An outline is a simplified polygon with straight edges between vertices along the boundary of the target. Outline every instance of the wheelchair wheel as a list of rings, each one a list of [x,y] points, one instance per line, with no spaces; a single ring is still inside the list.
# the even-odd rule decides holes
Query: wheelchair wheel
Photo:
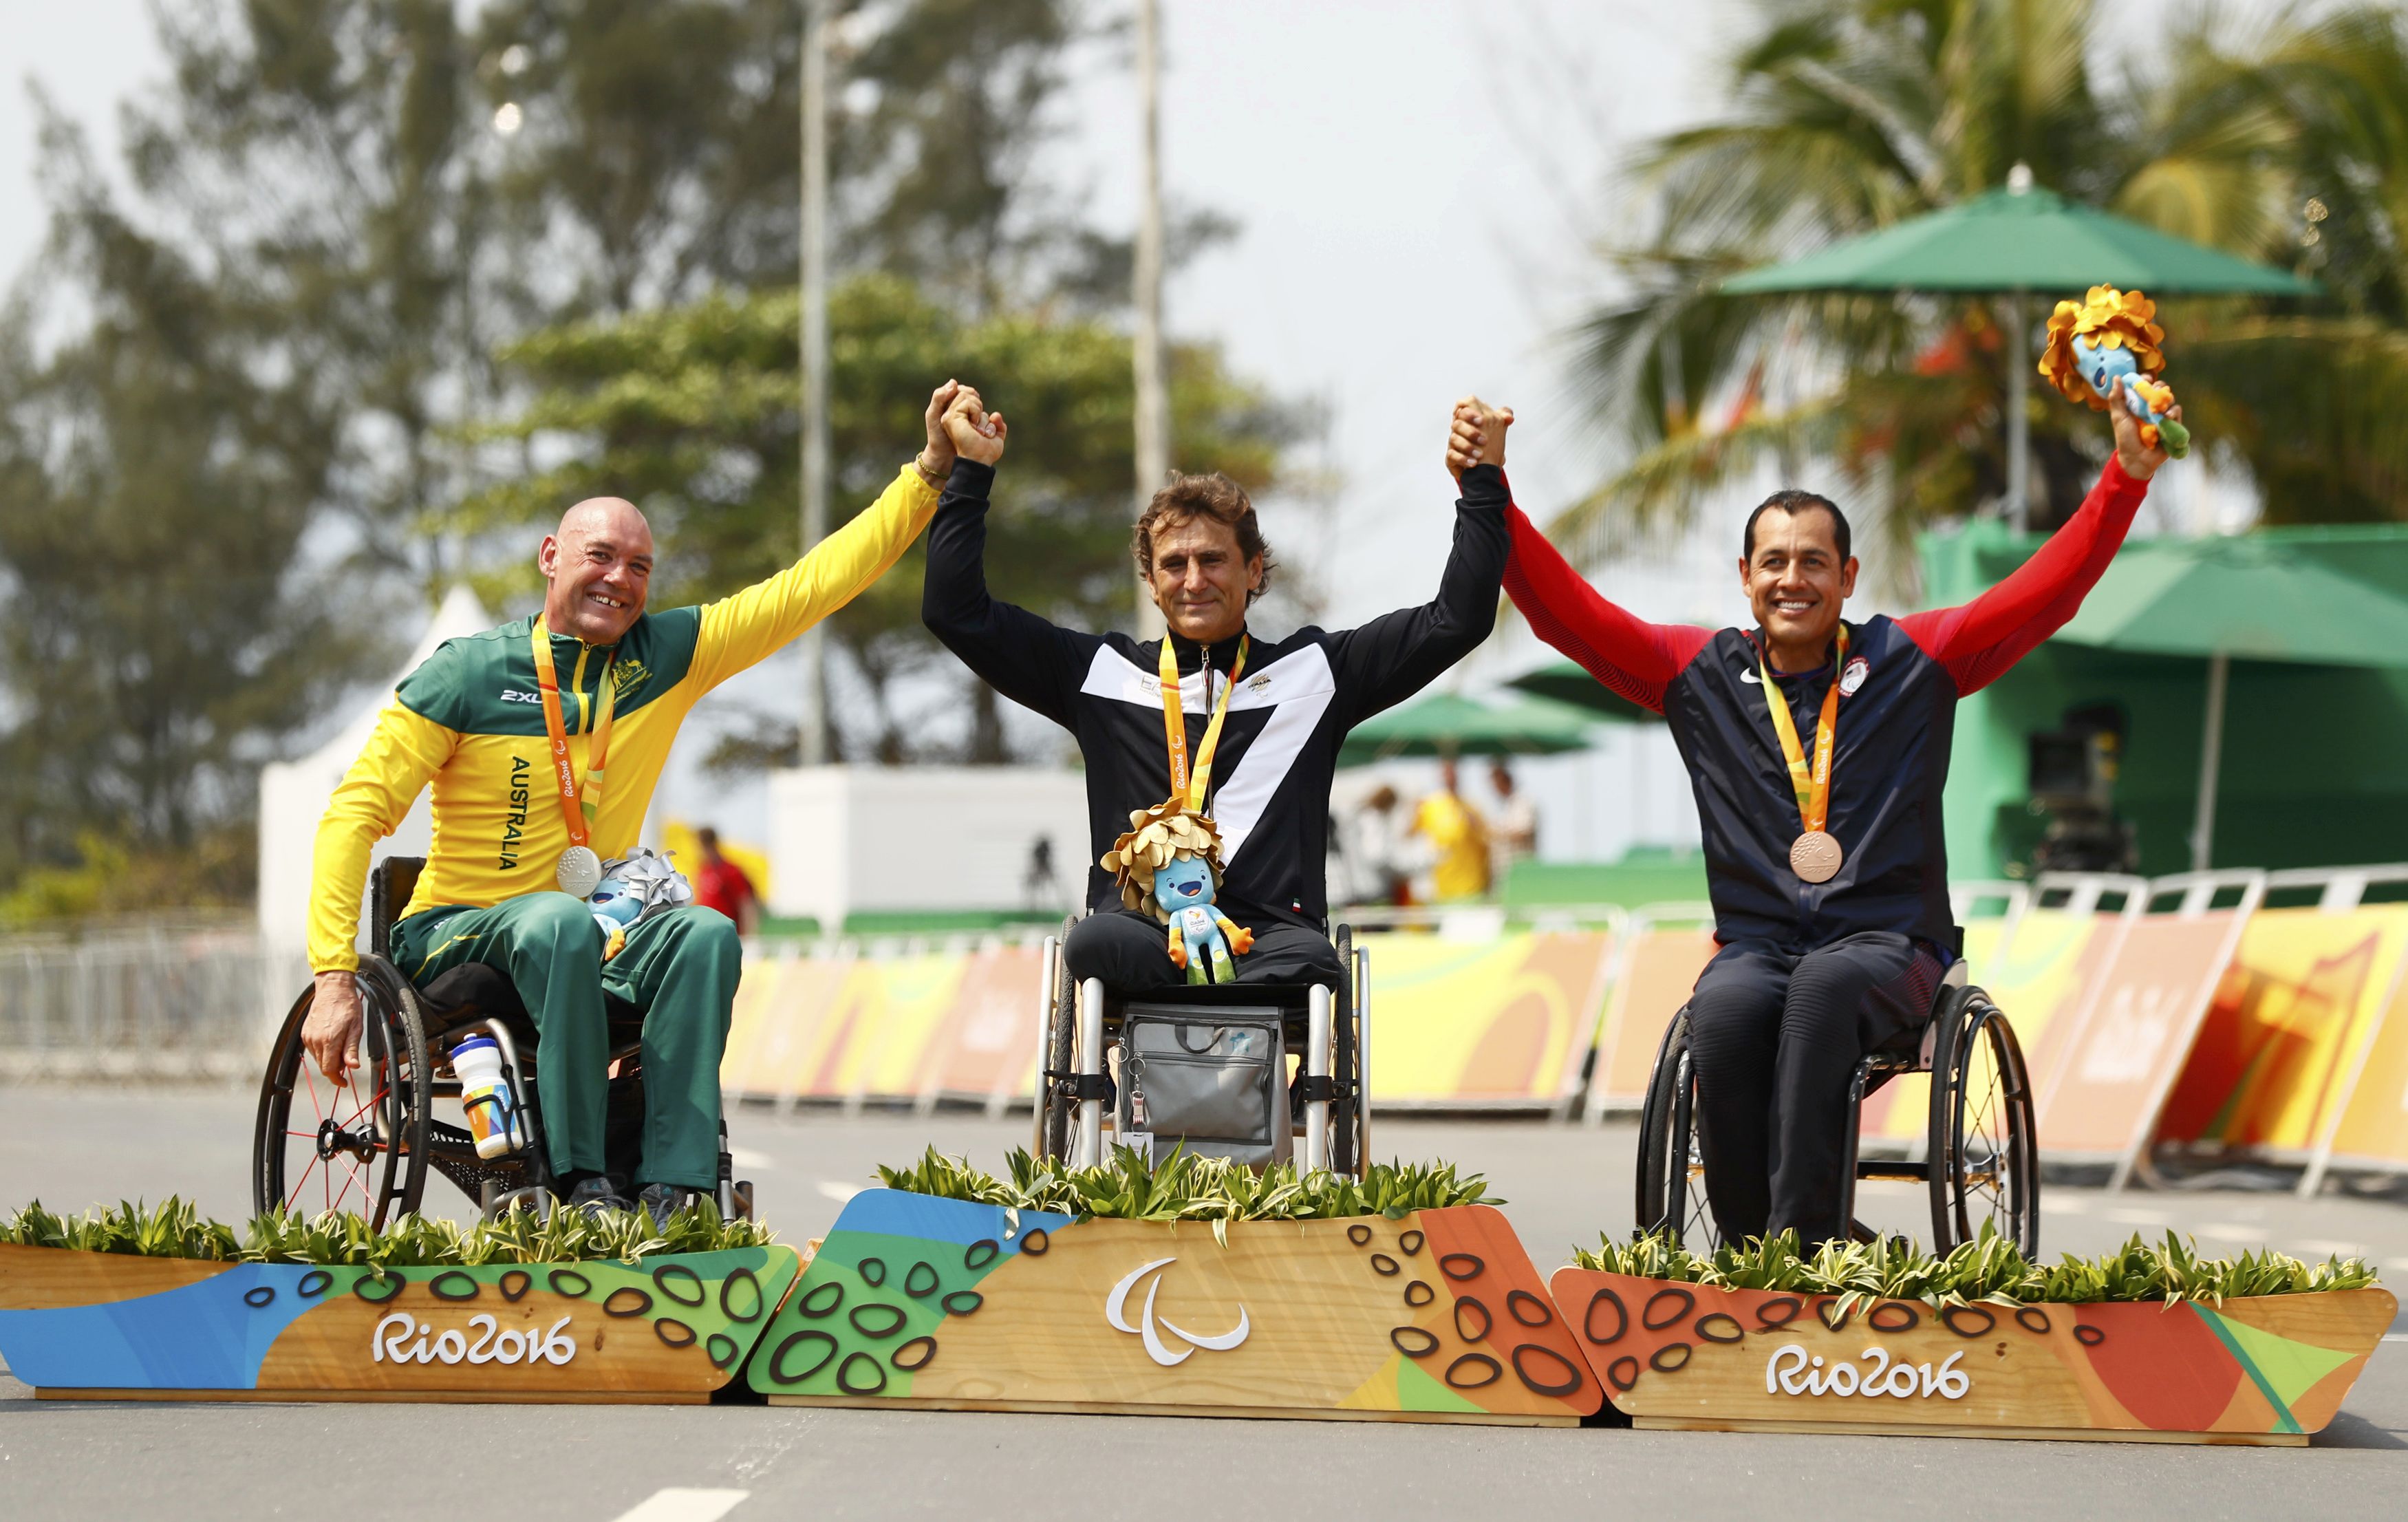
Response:
[[[382,957],[363,957],[358,974],[364,1018],[359,1064],[342,1085],[331,1083],[310,1061],[299,1040],[315,991],[306,989],[287,1014],[272,1050],[257,1113],[253,1159],[254,1210],[262,1215],[280,1209],[312,1215],[330,1211],[356,1212],[379,1230],[396,1215],[417,1210],[424,1184],[428,1154],[428,1057],[421,1012],[407,982]]]
[[[1710,1253],[1722,1242],[1705,1193],[1703,1162],[1695,1113],[1695,1082],[1688,1053],[1687,1011],[1685,1007],[1670,1023],[1662,1040],[1641,1110],[1637,1195],[1639,1234],[1669,1233],[1673,1242],[1698,1253]]]
[[[2030,1084],[2013,1027],[1981,989],[1970,987],[1944,1002],[1936,1018],[1927,1150],[1935,1251],[1943,1252],[1975,1239],[1985,1223],[2029,1258],[2039,1255],[2040,1185]]]
[[[1329,1115],[1330,1166],[1332,1172],[1362,1178],[1369,1164],[1361,1124],[1366,1100],[1356,1027],[1355,972],[1352,926],[1340,924],[1333,940],[1343,980],[1333,1004],[1334,1070],[1341,1085]]]
[[[1076,1106],[1066,1098],[1061,1081],[1045,1077],[1046,1072],[1067,1072],[1071,1069],[1075,1054],[1076,1016],[1076,984],[1067,969],[1067,941],[1077,918],[1065,918],[1057,959],[1052,1004],[1042,1048],[1037,1095],[1037,1135],[1039,1159],[1067,1158],[1068,1151],[1070,1123]]]

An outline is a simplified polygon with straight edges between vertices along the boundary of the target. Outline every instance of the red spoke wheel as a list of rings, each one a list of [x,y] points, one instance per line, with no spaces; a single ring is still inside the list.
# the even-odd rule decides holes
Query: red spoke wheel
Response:
[[[315,989],[305,990],[283,1019],[271,1052],[258,1110],[253,1159],[254,1211],[262,1214],[280,1210],[311,1217],[333,1210],[357,1213],[380,1229],[397,1214],[417,1210],[427,1167],[427,1050],[415,995],[387,961],[365,956],[359,973],[364,1017],[356,1065],[340,1084],[329,1080],[309,1057],[300,1040]]]

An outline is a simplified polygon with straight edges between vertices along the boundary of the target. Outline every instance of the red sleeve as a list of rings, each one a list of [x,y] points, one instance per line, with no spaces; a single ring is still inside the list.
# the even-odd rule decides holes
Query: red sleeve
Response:
[[[1969,604],[1913,614],[1899,622],[1908,637],[1948,671],[1961,695],[1970,695],[1989,684],[2072,618],[2121,545],[2146,494],[2147,482],[2130,478],[2112,456],[2097,483],[2078,511],[2021,567]]]
[[[1712,639],[1712,631],[1686,625],[1654,625],[1641,620],[1600,596],[1561,555],[1517,507],[1508,507],[1511,550],[1504,576],[1505,590],[1539,636],[1620,696],[1660,714],[1669,684]]]

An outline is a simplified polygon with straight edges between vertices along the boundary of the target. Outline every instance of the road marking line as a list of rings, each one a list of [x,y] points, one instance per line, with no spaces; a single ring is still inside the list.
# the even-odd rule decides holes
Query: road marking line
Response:
[[[747,1489],[680,1487],[665,1487],[619,1516],[614,1522],[716,1522],[752,1493]]]
[[[821,1181],[816,1187],[821,1195],[841,1205],[848,1202],[853,1198],[864,1191],[864,1186],[834,1181]]]
[[[730,1161],[735,1166],[756,1170],[776,1168],[777,1164],[769,1155],[747,1149],[730,1146],[729,1154]]]

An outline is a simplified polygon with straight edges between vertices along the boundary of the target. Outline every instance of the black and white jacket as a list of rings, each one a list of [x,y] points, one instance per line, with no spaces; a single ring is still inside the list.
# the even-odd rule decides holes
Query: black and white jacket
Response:
[[[1350,631],[1304,628],[1283,641],[1254,640],[1224,725],[1206,806],[1222,831],[1226,869],[1218,901],[1235,921],[1254,928],[1284,922],[1326,932],[1325,861],[1330,789],[1340,740],[1354,725],[1413,695],[1483,642],[1493,626],[1510,539],[1503,511],[1511,499],[1501,469],[1480,466],[1464,475],[1450,557],[1435,601],[1388,613]],[[996,470],[966,459],[957,461],[929,532],[923,617],[928,628],[995,690],[1072,731],[1086,763],[1090,824],[1088,902],[1098,910],[1120,908],[1118,890],[1098,861],[1128,826],[1130,812],[1159,803],[1170,791],[1158,687],[1159,642],[1071,631],[989,596],[983,570],[986,507]],[[1191,755],[1199,743],[1237,653],[1237,639],[1204,648],[1174,638]]]

